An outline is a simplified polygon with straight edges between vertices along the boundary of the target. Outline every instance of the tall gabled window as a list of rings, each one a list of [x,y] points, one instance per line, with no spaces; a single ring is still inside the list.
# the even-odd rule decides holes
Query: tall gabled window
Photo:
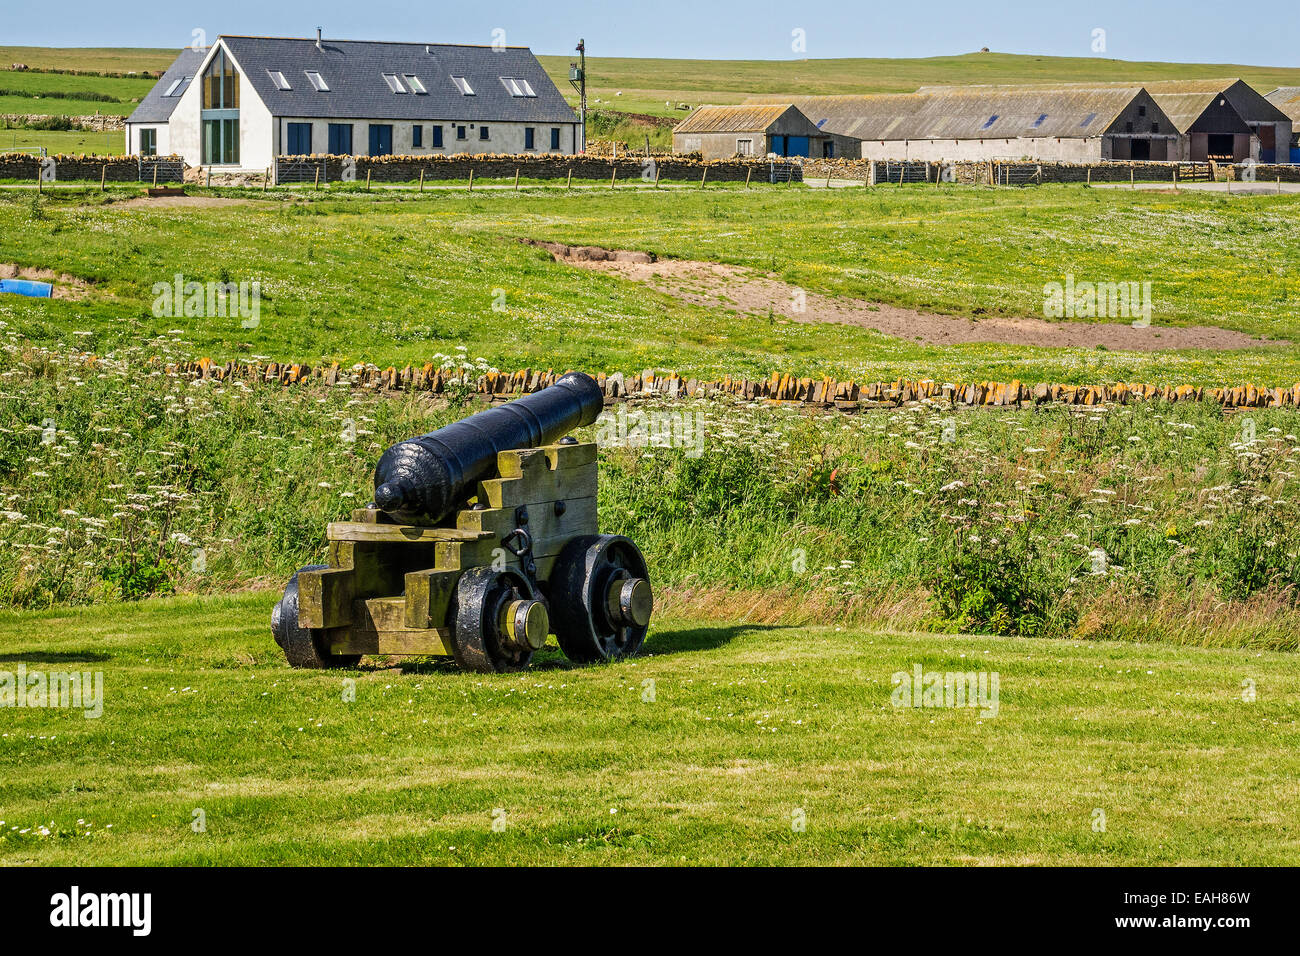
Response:
[[[454,84],[462,95],[476,95],[472,87],[464,76],[451,75],[451,79]]]
[[[391,92],[398,94],[404,94],[408,92],[401,80],[396,74],[386,73],[383,76]]]
[[[499,77],[502,83],[510,94],[515,97],[535,97],[536,93],[528,81],[523,79],[510,77]]]
[[[406,82],[412,92],[416,94],[427,94],[427,89],[418,76],[410,74],[403,74]]]
[[[323,77],[318,71],[306,70],[305,74],[315,90],[323,92],[329,91],[329,87]]]
[[[287,91],[292,89],[291,85],[282,71],[268,69],[267,72],[277,89],[283,91]]]

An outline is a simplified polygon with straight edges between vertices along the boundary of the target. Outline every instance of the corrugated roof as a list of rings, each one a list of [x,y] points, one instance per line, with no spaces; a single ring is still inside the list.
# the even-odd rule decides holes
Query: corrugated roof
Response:
[[[168,121],[188,84],[177,86],[172,96],[162,95],[172,89],[177,80],[196,76],[207,53],[207,48],[185,48],[128,118],[127,123],[164,123]]]
[[[319,50],[314,39],[224,36],[220,38],[273,116],[289,117],[502,122],[576,123],[578,118],[528,48],[338,40],[326,39]],[[393,93],[383,74],[417,76],[428,93]],[[513,96],[501,78],[526,79],[536,96]],[[308,70],[319,71],[329,88],[328,92],[317,91],[304,73]],[[280,90],[268,71],[282,72],[292,89]],[[464,77],[474,95],[463,95],[451,77]]]
[[[867,140],[934,139],[996,139],[1026,137],[1081,138],[1097,136],[1106,130],[1142,90],[1140,85],[1124,87],[1092,86],[1039,87],[1003,86],[925,87],[914,93],[859,96],[797,97],[792,101],[815,123],[826,120],[822,128]],[[755,97],[746,102],[759,102],[766,98]]]
[[[1295,123],[1300,124],[1300,86],[1279,88],[1266,95],[1266,99],[1284,113]]]
[[[938,86],[922,87],[921,92],[948,89],[1025,89],[1048,90],[1096,89],[1131,89],[1138,84],[1148,92],[1181,133],[1186,133],[1207,110],[1214,106],[1217,97],[1222,96],[1243,121],[1240,125],[1229,120],[1226,127],[1216,123],[1216,132],[1248,132],[1247,120],[1254,122],[1279,122],[1287,118],[1255,90],[1239,78],[1223,77],[1197,80],[1166,80],[1137,84],[1130,82],[1063,84],[1039,84],[1027,86],[944,87]]]
[[[709,105],[698,107],[681,123],[673,129],[675,133],[749,132],[766,130],[794,106],[787,101],[778,104],[766,105],[715,106]]]

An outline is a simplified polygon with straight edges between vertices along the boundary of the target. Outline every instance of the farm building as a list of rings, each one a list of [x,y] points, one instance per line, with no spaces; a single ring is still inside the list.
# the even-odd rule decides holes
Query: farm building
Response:
[[[1281,87],[1266,95],[1266,99],[1284,113],[1292,121],[1292,134],[1290,142],[1290,150],[1289,163],[1300,163],[1300,87]],[[1284,155],[1279,154],[1277,162],[1289,161]]]
[[[1082,162],[1115,159],[1164,159],[1174,147],[1178,133],[1149,94],[1139,86],[1123,88],[1070,87],[1042,88],[978,86],[970,87],[926,87],[914,93],[795,98],[794,102],[821,129],[861,139],[861,157],[872,159],[952,160],[1033,159],[1048,161]]]
[[[1031,159],[1081,162],[1105,160],[1274,161],[1276,143],[1290,143],[1293,123],[1285,113],[1241,80],[1161,81],[1147,86],[1129,83],[1069,84],[1050,86],[927,86],[914,93],[793,98],[792,102],[821,128],[862,139],[864,158],[938,160]],[[755,97],[746,102],[757,105],[770,97]]]
[[[787,102],[753,106],[701,106],[673,130],[674,153],[700,152],[705,159],[719,159],[737,156],[764,156],[768,155],[812,157],[857,156],[859,145],[855,139],[820,129],[796,107]]]
[[[1179,153],[1175,158],[1190,161],[1214,160],[1240,162],[1251,159],[1263,162],[1275,162],[1278,143],[1288,147],[1292,132],[1292,122],[1284,112],[1239,78],[1190,81],[1166,81],[1147,84],[1146,88],[1175,123],[1181,135]]]
[[[127,148],[133,152],[147,149],[181,155],[189,165],[261,170],[272,165],[275,156],[326,153],[338,155],[424,155],[454,153],[574,153],[580,140],[579,120],[528,48],[329,40],[315,39],[221,36],[206,51],[185,50],[127,121]]]

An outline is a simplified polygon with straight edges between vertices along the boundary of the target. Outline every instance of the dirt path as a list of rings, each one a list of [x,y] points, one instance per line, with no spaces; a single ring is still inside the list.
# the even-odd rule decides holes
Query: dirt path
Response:
[[[846,324],[873,329],[888,335],[929,344],[997,343],[1049,347],[1097,348],[1142,351],[1173,349],[1200,349],[1223,350],[1289,343],[1279,340],[1264,340],[1238,331],[1202,326],[1185,327],[1157,326],[1134,328],[1130,323],[1066,321],[1020,318],[989,317],[977,320],[935,314],[884,304],[805,292],[770,275],[741,267],[689,260],[656,260],[649,253],[627,250],[613,250],[521,239],[524,243],[546,249],[558,262],[618,275],[694,304],[765,317],[770,311],[797,322]],[[804,310],[795,312],[796,296],[804,295]]]

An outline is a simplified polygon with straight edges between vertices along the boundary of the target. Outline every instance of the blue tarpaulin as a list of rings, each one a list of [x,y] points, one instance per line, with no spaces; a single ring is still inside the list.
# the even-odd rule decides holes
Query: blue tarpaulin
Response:
[[[10,293],[33,297],[52,297],[52,284],[33,280],[11,279],[0,279],[0,293]]]

